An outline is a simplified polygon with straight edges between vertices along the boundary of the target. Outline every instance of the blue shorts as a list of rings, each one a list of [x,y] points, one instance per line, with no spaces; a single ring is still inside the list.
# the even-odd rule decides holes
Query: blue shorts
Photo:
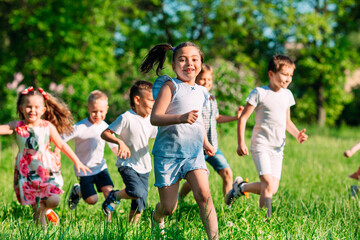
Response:
[[[131,201],[131,210],[136,210],[140,212],[144,210],[146,206],[146,202],[148,194],[148,185],[149,173],[141,174],[135,171],[132,167],[122,166],[118,168],[119,173],[120,173],[124,183],[126,187],[125,188],[125,192],[131,197],[138,198],[136,199]]]
[[[89,176],[83,176],[79,177],[80,187],[82,198],[86,200],[89,197],[98,193],[95,190],[94,185],[95,183],[98,192],[102,192],[101,189],[102,187],[112,185],[110,186],[114,186],[107,169],[104,169],[104,170],[97,174]]]
[[[166,157],[154,156],[154,160],[155,186],[161,188],[161,187],[170,186],[176,183],[180,178],[184,179],[187,173],[190,171],[198,169],[204,169],[208,172],[206,165],[205,159],[202,151],[197,157],[193,158],[170,158]]]
[[[223,169],[228,168],[230,168],[230,166],[227,161],[224,155],[220,149],[218,148],[214,156],[211,156],[205,155],[205,160],[218,172]]]

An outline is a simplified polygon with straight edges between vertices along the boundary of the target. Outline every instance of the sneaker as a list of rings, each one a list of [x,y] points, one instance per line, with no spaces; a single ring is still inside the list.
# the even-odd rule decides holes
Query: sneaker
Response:
[[[356,198],[359,191],[359,187],[356,185],[352,185],[350,190],[351,196],[351,198]]]
[[[241,191],[241,187],[243,184],[248,182],[247,178],[246,180],[245,178],[245,182],[242,177],[238,176],[239,177],[236,177],[233,184],[233,188],[228,192],[225,198],[225,203],[229,206],[231,206],[231,204],[235,199],[240,197],[244,195],[245,195],[247,199],[249,197],[247,192],[243,192]]]
[[[71,210],[75,210],[80,200],[79,191],[80,193],[80,185],[77,183],[75,183],[72,187],[72,188],[69,195],[68,201],[68,205]]]
[[[56,226],[60,223],[58,222],[60,221],[58,216],[52,209],[48,209],[46,212],[46,216],[49,222],[51,222],[51,223]]]
[[[113,212],[118,204],[120,203],[120,200],[117,200],[115,194],[118,190],[113,190],[111,191],[110,191],[107,197],[103,203],[102,205],[102,209],[104,213],[106,216],[111,215],[111,212]]]
[[[154,209],[151,213],[151,224],[152,228],[155,232],[153,232],[153,235],[156,235],[157,230],[161,236],[165,237],[165,224],[164,222],[160,223],[156,222],[154,219],[155,210]]]

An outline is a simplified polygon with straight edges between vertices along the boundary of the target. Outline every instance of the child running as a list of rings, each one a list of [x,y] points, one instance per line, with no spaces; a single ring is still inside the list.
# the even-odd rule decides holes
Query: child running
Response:
[[[158,77],[153,86],[153,94],[155,101],[150,123],[159,127],[153,148],[155,180],[155,185],[159,190],[160,201],[156,206],[151,217],[153,228],[160,230],[160,234],[164,234],[164,218],[175,211],[178,199],[179,182],[183,177],[190,185],[200,211],[200,216],[204,225],[209,239],[218,239],[218,227],[217,218],[209,187],[208,174],[203,151],[208,155],[214,155],[215,149],[209,142],[204,131],[202,115],[202,109],[206,101],[208,94],[205,88],[196,84],[195,80],[201,69],[203,61],[203,55],[199,48],[192,42],[184,42],[174,48],[168,44],[159,44],[151,49],[141,65],[140,70],[145,73],[150,71],[158,63],[156,71],[158,76],[166,58],[166,52],[172,49],[172,66],[177,78],[172,78],[165,76]]]
[[[68,201],[68,205],[70,209],[74,210],[79,202],[80,198],[84,198],[85,202],[92,205],[97,203],[98,200],[97,193],[94,187],[95,183],[98,192],[103,192],[105,199],[111,190],[113,190],[113,183],[108,172],[106,161],[104,158],[105,141],[100,136],[103,131],[108,127],[108,124],[104,121],[109,107],[107,95],[97,89],[89,94],[87,108],[89,115],[88,117],[80,121],[73,126],[74,130],[70,135],[62,135],[63,140],[66,142],[74,138],[75,142],[75,153],[83,164],[91,170],[91,174],[86,174],[83,172],[74,172],[79,179],[80,184],[76,182],[72,187]],[[108,145],[116,155],[117,152],[117,145],[110,143]]]
[[[261,209],[264,205],[267,209],[267,214],[269,218],[272,213],[272,196],[277,192],[281,175],[283,152],[285,141],[285,134],[286,130],[297,139],[300,144],[306,141],[308,137],[305,133],[305,129],[299,131],[291,120],[290,113],[290,107],[296,103],[291,91],[286,88],[292,80],[293,73],[295,69],[295,63],[289,58],[282,55],[276,55],[269,60],[268,69],[269,85],[255,88],[246,99],[247,103],[242,113],[238,122],[238,146],[237,153],[241,156],[248,155],[249,153],[245,140],[245,128],[247,120],[253,111],[255,111],[255,123],[251,140],[251,149],[252,157],[259,175],[260,182],[248,183],[243,182],[241,177],[236,178],[232,189],[227,195],[226,200],[229,205],[233,199],[242,195],[246,192],[260,194],[259,204]]]
[[[130,100],[131,110],[120,115],[100,136],[105,140],[119,145],[117,164],[116,165],[125,185],[125,189],[110,192],[102,206],[103,211],[105,215],[110,216],[121,199],[132,199],[131,207],[127,221],[136,225],[141,215],[141,212],[145,209],[148,192],[148,184],[149,174],[151,170],[151,158],[149,151],[148,142],[150,138],[155,138],[158,129],[150,124],[150,116],[154,102],[152,94],[152,83],[145,81],[137,81],[130,90]],[[114,132],[118,138],[113,135]]]
[[[77,171],[90,172],[88,168],[82,164],[78,158],[68,145],[60,137],[59,133],[70,133],[72,130],[71,122],[72,118],[70,111],[65,104],[40,88],[36,89],[31,86],[19,93],[17,104],[17,112],[21,121],[13,121],[0,126],[0,135],[6,135],[15,134],[19,151],[16,158],[14,176],[14,188],[18,201],[23,205],[32,205],[35,223],[40,223],[46,230],[46,215],[54,217],[51,220],[54,225],[59,224],[59,218],[52,209],[56,208],[59,204],[60,200],[59,194],[64,193],[61,189],[63,182],[60,169],[60,160],[50,149],[50,140],[73,161]]]
[[[218,143],[216,127],[216,123],[224,123],[233,121],[238,120],[240,116],[244,106],[240,106],[237,111],[237,116],[228,116],[219,114],[218,106],[215,97],[211,95],[206,105],[202,110],[202,116],[204,120],[205,128],[209,142],[215,149],[215,155],[213,156],[206,155],[205,159],[215,170],[221,176],[223,183],[222,189],[224,196],[232,189],[233,177],[233,173],[223,153],[218,147]],[[213,68],[207,64],[203,64],[201,71],[195,80],[196,84],[203,86],[210,92],[213,84]],[[189,183],[185,182],[182,187],[179,193],[180,199],[183,199],[191,190]]]
[[[360,150],[360,142],[359,142],[353,146],[350,150],[346,150],[344,153],[345,156],[349,158],[359,150]],[[360,166],[357,171],[349,175],[349,177],[355,180],[360,180]]]

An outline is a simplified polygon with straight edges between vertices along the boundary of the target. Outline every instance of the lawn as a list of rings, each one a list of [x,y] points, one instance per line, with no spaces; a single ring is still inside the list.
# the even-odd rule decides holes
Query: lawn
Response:
[[[270,221],[266,221],[266,211],[258,208],[258,196],[251,194],[249,199],[242,198],[235,202],[230,210],[224,203],[221,189],[222,183],[216,172],[210,167],[210,185],[218,218],[220,239],[360,239],[360,215],[359,200],[350,198],[350,186],[358,184],[346,176],[355,171],[360,163],[360,151],[348,160],[343,156],[343,152],[360,140],[360,128],[322,128],[310,127],[307,131],[309,138],[307,142],[301,145],[289,135],[285,147],[283,167],[279,190],[273,199],[273,215]],[[13,137],[1,135],[0,171],[2,191],[0,191],[0,239],[151,239],[150,214],[158,201],[157,189],[153,185],[155,176],[151,172],[149,190],[148,207],[144,212],[138,225],[134,227],[127,224],[126,219],[131,201],[122,201],[117,208],[111,223],[106,222],[101,209],[101,204],[104,198],[99,194],[99,202],[91,207],[82,200],[75,211],[69,210],[66,201],[71,185],[77,181],[73,171],[72,162],[63,155],[62,168],[65,193],[61,195],[61,203],[55,210],[61,219],[60,226],[49,225],[48,230],[44,231],[33,224],[31,207],[18,204],[13,188],[13,167],[17,149]],[[206,234],[200,220],[196,203],[190,193],[184,200],[173,215],[166,219],[167,239],[206,239]],[[258,177],[251,156],[238,157],[236,153],[237,142],[235,130],[221,129],[219,136],[219,144],[234,171],[234,177],[238,175],[248,177],[249,181],[257,181]],[[106,156],[110,173],[117,189],[125,187],[115,166],[115,157],[107,148]],[[247,130],[248,144],[251,131]]]

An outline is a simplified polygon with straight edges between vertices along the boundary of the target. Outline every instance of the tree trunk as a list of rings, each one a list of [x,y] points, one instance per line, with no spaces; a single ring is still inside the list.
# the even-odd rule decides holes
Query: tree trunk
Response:
[[[321,79],[318,80],[319,85],[317,89],[316,108],[317,106],[317,125],[321,127],[325,125],[326,118],[325,103],[324,91],[324,87],[321,82]]]

